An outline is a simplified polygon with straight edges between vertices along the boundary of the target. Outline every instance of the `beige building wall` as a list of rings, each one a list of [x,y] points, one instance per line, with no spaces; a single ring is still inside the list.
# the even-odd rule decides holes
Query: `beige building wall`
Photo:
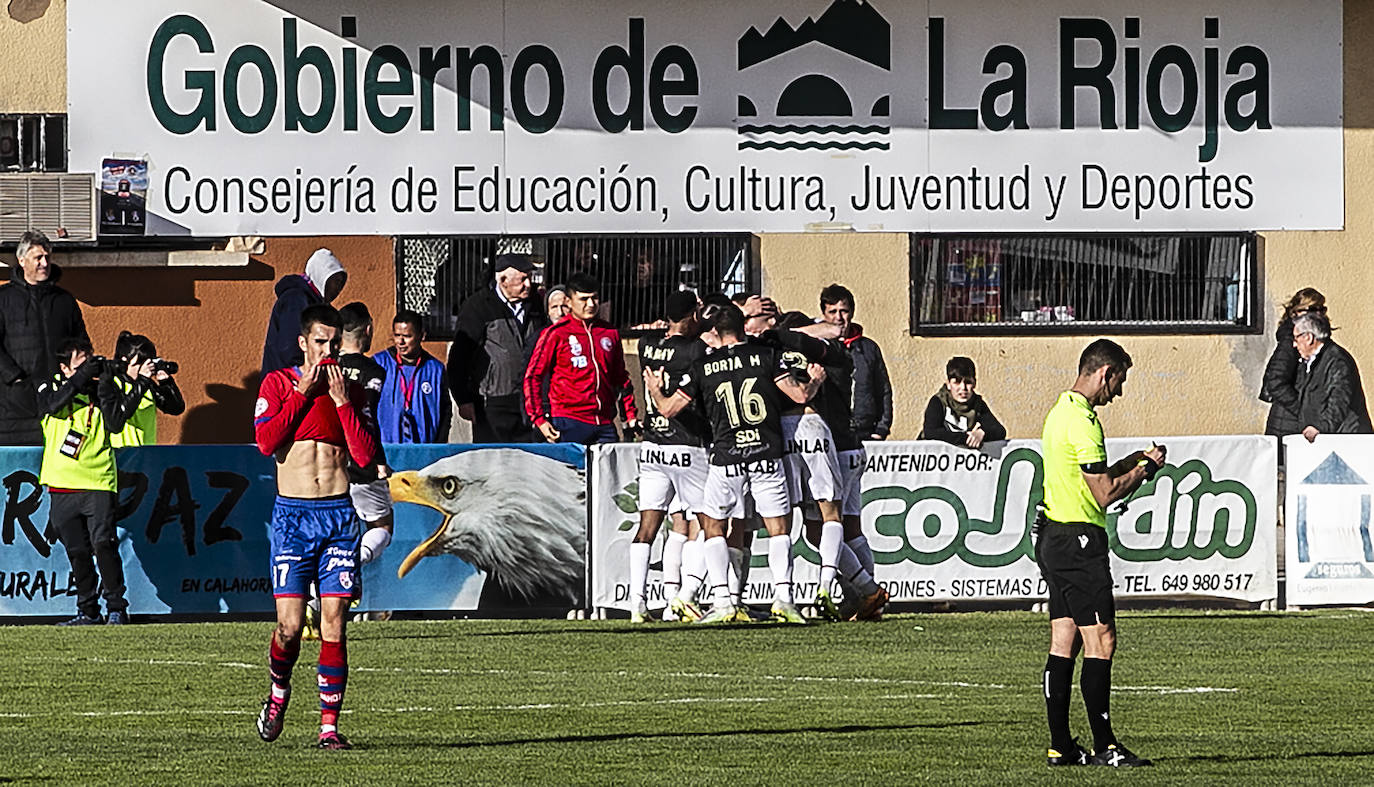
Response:
[[[0,113],[66,113],[66,0],[6,0],[0,8],[0,49],[3,53],[4,65],[0,70]]]
[[[856,320],[882,348],[894,389],[894,439],[915,439],[925,405],[943,381],[945,362],[954,355],[969,355],[978,366],[978,389],[1014,437],[1038,437],[1043,417],[1059,392],[1073,384],[1079,352],[1095,336],[983,337],[912,337],[908,330],[910,310],[908,236],[904,234],[763,235],[760,245],[764,289],[784,308],[817,313],[819,289],[832,282],[842,283],[856,294]],[[1125,396],[1101,414],[1109,435],[1177,435],[1262,432],[1266,408],[1255,398],[1264,364],[1274,343],[1270,335],[1221,336],[1129,336],[1118,339],[1132,355],[1136,365],[1126,383]]]

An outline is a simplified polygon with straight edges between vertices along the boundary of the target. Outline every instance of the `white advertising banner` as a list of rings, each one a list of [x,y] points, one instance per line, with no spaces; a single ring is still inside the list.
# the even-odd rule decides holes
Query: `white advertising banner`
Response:
[[[147,159],[149,234],[237,235],[861,230],[1022,232],[1337,229],[1343,227],[1342,4],[1338,0],[1165,0],[1146,4],[1096,0],[1014,3],[1003,0],[774,0],[766,2],[636,0],[340,3],[333,0],[153,0],[135,3],[70,0],[67,13],[70,169],[96,172],[105,157]]]
[[[1286,602],[1291,605],[1366,604],[1374,601],[1374,545],[1370,534],[1371,501],[1374,491],[1374,435],[1320,435],[1311,444],[1299,434],[1283,438],[1286,455],[1285,540]]]
[[[1044,598],[1046,591],[1033,557],[1031,534],[1043,471],[1037,441],[1015,440],[974,451],[932,441],[867,443],[868,466],[863,485],[863,526],[876,560],[876,577],[897,601],[996,601]],[[1117,596],[1131,598],[1214,597],[1258,602],[1276,598],[1277,442],[1266,436],[1169,437],[1167,465],[1123,506],[1113,506],[1108,523]],[[634,501],[637,445],[596,448],[589,463],[593,477],[590,544],[591,606],[628,608],[628,548],[638,522]],[[818,558],[806,540],[795,541],[794,579],[798,600],[811,600],[817,587]],[[747,598],[758,603],[772,598],[764,540],[755,541]],[[662,607],[661,536],[654,547],[648,594],[650,607]],[[1149,446],[1147,439],[1108,439],[1110,460]]]

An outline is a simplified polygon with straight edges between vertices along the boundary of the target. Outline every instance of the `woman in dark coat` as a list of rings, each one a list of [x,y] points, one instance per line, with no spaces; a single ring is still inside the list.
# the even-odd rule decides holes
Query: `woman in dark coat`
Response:
[[[1299,419],[1300,382],[1302,378],[1299,355],[1293,344],[1293,319],[1308,312],[1326,313],[1325,297],[1314,288],[1303,288],[1293,295],[1284,306],[1284,313],[1275,334],[1276,345],[1266,366],[1259,399],[1272,405],[1266,421],[1265,434],[1280,436],[1299,433],[1303,427]]]

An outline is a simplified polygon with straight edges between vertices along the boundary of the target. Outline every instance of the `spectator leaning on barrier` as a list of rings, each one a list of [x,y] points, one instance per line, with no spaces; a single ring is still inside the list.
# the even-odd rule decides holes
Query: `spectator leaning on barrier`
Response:
[[[300,317],[304,309],[311,305],[332,303],[346,285],[347,275],[341,263],[330,250],[322,248],[314,252],[306,263],[304,275],[292,274],[283,277],[277,283],[275,289],[277,298],[272,310],[264,346],[261,372],[263,376],[274,370],[297,366],[303,363],[303,355],[298,345]]]
[[[540,333],[550,322],[537,297],[532,296],[530,276],[534,268],[528,254],[507,254],[496,257],[494,285],[472,295],[463,305],[458,316],[457,330],[448,358],[448,381],[461,418],[472,423],[473,441],[480,443],[519,443],[539,440],[527,420],[521,392],[527,360]]]
[[[1276,332],[1276,345],[1265,368],[1259,400],[1271,403],[1265,427],[1265,434],[1280,436],[1302,432],[1303,424],[1299,423],[1299,408],[1300,358],[1294,345],[1293,322],[1297,317],[1310,312],[1325,315],[1327,310],[1323,294],[1312,288],[1302,288],[1284,305],[1284,313]]]
[[[447,443],[451,420],[451,403],[443,364],[420,347],[424,337],[423,318],[415,311],[403,310],[397,313],[393,321],[393,347],[373,355],[374,359],[386,373],[376,415],[383,442],[398,443]]]
[[[1310,442],[1320,433],[1367,434],[1371,432],[1370,418],[1357,366],[1350,354],[1332,339],[1330,322],[1323,312],[1309,312],[1295,318],[1292,329],[1293,344],[1302,361],[1301,376],[1299,383],[1298,422],[1304,437]]]
[[[118,377],[117,381],[125,392],[131,392],[138,379],[144,377],[146,388],[135,412],[120,431],[112,435],[115,448],[129,446],[152,445],[157,444],[157,411],[173,416],[181,415],[185,410],[184,399],[166,365],[162,363],[154,344],[148,337],[123,331],[116,340],[115,358],[127,367],[125,375]]]
[[[841,339],[849,350],[853,363],[853,395],[851,419],[853,431],[863,439],[884,440],[890,433],[893,421],[892,387],[882,353],[877,343],[863,334],[862,326],[852,321],[855,309],[854,295],[845,286],[833,284],[821,290],[820,301],[823,319],[842,328]]]
[[[1006,440],[1006,429],[993,414],[984,399],[976,393],[976,366],[968,357],[954,357],[946,364],[946,381],[929,401],[924,413],[922,430],[918,439],[937,440],[977,450],[984,442]]]
[[[58,373],[57,349],[68,339],[76,338],[89,341],[79,304],[73,296],[57,285],[62,269],[49,261],[53,245],[42,232],[28,231],[21,236],[16,249],[17,263],[12,267],[10,283],[0,288],[0,445],[42,445],[44,441],[36,392],[37,387]]]
[[[587,445],[617,441],[618,437],[615,425],[618,401],[628,430],[637,432],[638,424],[633,390],[627,374],[619,332],[612,326],[598,317],[600,282],[589,274],[579,273],[569,277],[570,313],[539,336],[524,379],[525,408],[530,420],[548,442],[573,442]]]
[[[99,601],[104,596],[109,624],[128,623],[124,578],[114,515],[117,498],[117,471],[112,434],[119,432],[136,409],[146,390],[146,377],[137,378],[126,392],[115,379],[114,363],[95,357],[88,339],[68,339],[56,352],[61,372],[37,388],[44,442],[39,483],[48,488],[50,500],[49,521],[67,552],[76,586],[77,616],[60,625],[89,625],[102,623]]]

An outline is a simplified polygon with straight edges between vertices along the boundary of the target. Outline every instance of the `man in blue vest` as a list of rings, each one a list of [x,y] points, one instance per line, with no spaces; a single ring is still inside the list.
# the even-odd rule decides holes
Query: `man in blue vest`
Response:
[[[443,364],[422,348],[424,330],[421,315],[408,309],[397,313],[393,321],[393,346],[372,357],[386,372],[378,407],[377,417],[383,443],[447,443],[451,420],[451,404]]]

